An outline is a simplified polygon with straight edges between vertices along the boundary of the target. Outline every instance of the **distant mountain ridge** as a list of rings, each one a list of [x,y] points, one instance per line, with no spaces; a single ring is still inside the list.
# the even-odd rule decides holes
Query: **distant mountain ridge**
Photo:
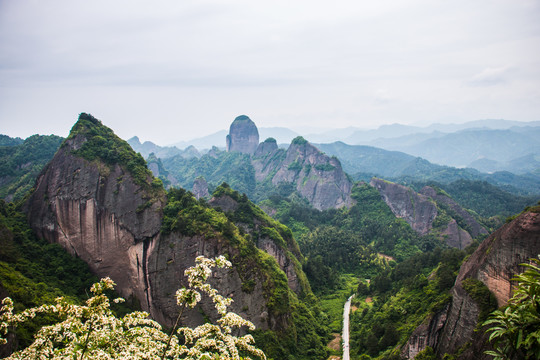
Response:
[[[316,146],[329,155],[339,158],[345,171],[355,179],[368,181],[373,176],[381,177],[400,182],[431,181],[447,184],[461,179],[485,181],[503,188],[510,192],[528,195],[536,195],[540,193],[540,177],[533,174],[516,175],[512,173],[501,171],[490,174],[482,173],[475,169],[468,168],[462,169],[434,164],[420,157],[416,157],[399,151],[391,151],[364,145],[349,145],[342,142],[337,142],[330,144],[317,144]]]

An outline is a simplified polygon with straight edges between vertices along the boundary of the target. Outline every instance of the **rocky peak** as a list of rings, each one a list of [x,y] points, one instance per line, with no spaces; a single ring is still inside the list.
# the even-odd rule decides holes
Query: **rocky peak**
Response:
[[[272,184],[277,185],[281,183],[291,183],[295,184],[297,192],[304,197],[317,209],[321,210],[352,205],[351,193],[352,187],[352,182],[344,172],[338,159],[334,157],[327,156],[302,137],[298,137],[293,140],[286,153],[284,159],[272,179]]]
[[[420,194],[405,186],[377,178],[373,178],[369,184],[376,188],[379,192],[396,217],[402,218],[417,232],[422,235],[428,234],[432,227],[433,222],[437,215],[437,208],[433,201],[427,196]]]
[[[192,191],[195,196],[197,200],[201,198],[205,198],[209,197],[208,184],[204,177],[200,176],[195,179],[193,186]]]
[[[254,122],[246,115],[241,115],[234,120],[230,127],[229,133],[226,138],[226,147],[228,152],[235,152],[233,151],[249,154],[254,154],[259,144],[259,135],[258,130]]]
[[[178,309],[173,293],[185,283],[184,270],[193,264],[197,256],[213,257],[226,254],[233,263],[233,268],[218,272],[212,281],[219,292],[234,299],[231,310],[246,317],[262,330],[275,329],[278,338],[292,323],[294,307],[297,298],[289,288],[309,296],[310,289],[300,266],[298,248],[289,229],[270,218],[242,196],[230,197],[242,212],[242,222],[253,223],[257,227],[259,244],[236,227],[226,214],[211,208],[204,202],[198,201],[185,189],[173,189],[166,195],[161,183],[152,177],[144,159],[98,120],[87,114],[81,114],[71,133],[54,157],[38,177],[34,192],[25,205],[29,223],[38,236],[60,245],[89,264],[92,271],[99,277],[110,276],[117,284],[116,290],[125,298],[133,297],[151,317],[167,327],[172,327],[178,315]],[[184,313],[182,323],[190,326],[204,322],[203,315],[212,317],[213,303],[202,301],[201,307]]]
[[[255,157],[260,157],[265,156],[272,153],[273,152],[278,149],[278,147],[276,139],[272,138],[267,138],[265,141],[259,144],[254,154]]]

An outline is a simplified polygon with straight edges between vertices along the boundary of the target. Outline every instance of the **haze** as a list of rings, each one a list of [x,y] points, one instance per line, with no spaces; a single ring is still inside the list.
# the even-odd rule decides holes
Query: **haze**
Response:
[[[440,0],[384,1],[191,1],[67,1],[0,0],[0,133],[23,138],[35,133],[67,136],[80,111],[91,113],[125,139],[135,135],[162,145],[202,136],[227,128],[237,115],[246,114],[260,127],[285,126],[295,130],[307,126],[327,128],[353,127],[370,128],[396,122],[404,124],[453,123],[490,118],[526,121],[540,120],[540,2],[533,0],[512,0],[444,1]]]

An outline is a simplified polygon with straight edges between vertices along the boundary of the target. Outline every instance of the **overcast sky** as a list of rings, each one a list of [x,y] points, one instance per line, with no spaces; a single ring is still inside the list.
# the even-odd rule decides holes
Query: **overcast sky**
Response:
[[[443,123],[495,118],[524,121],[540,120],[540,0],[335,0],[331,1],[277,0],[267,1],[245,0],[120,1],[106,0],[0,0],[0,133],[23,138],[35,133],[67,136],[79,113],[90,112],[126,140],[134,135],[163,145],[212,133],[227,128],[237,115],[246,114],[260,127],[281,126],[297,129],[302,126],[371,128],[390,123],[416,124]]]

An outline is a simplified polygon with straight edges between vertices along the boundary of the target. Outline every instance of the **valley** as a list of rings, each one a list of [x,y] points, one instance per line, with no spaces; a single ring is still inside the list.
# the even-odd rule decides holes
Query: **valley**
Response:
[[[229,309],[257,326],[250,334],[269,359],[413,359],[492,359],[483,352],[492,349],[482,325],[491,312],[506,305],[513,295],[512,278],[524,271],[523,263],[540,255],[540,169],[533,160],[518,168],[520,156],[536,159],[539,150],[528,139],[538,127],[522,128],[511,122],[506,129],[458,129],[445,135],[431,133],[437,129],[394,129],[393,137],[383,138],[381,133],[352,133],[349,144],[342,142],[314,143],[292,131],[265,131],[277,137],[285,133],[290,142],[284,145],[274,137],[260,138],[258,128],[247,115],[236,117],[221,142],[205,149],[182,143],[185,148],[163,147],[134,138],[126,142],[91,114],[81,113],[67,138],[35,135],[25,140],[3,137],[0,149],[2,168],[0,175],[0,296],[9,296],[19,303],[17,310],[49,303],[58,295],[72,296],[73,302],[84,302],[85,292],[98,277],[110,276],[116,284],[116,292],[127,300],[125,305],[113,309],[117,315],[140,309],[169,330],[178,318],[184,326],[193,327],[219,319],[210,300],[203,298],[197,307],[179,314],[173,293],[187,282],[183,272],[194,264],[198,255],[213,258],[223,254],[233,267],[214,271],[210,284],[233,301]],[[459,168],[441,164],[445,152],[461,165],[460,153],[452,151],[453,138],[484,149],[482,137],[473,131],[505,137],[525,135],[522,150],[483,169]],[[35,330],[51,319],[43,319],[17,331],[0,350],[2,356],[29,345]],[[339,333],[348,344],[345,352],[327,346],[334,338]],[[434,137],[445,140],[443,150],[428,144]],[[344,329],[344,306],[350,309],[348,332]],[[470,155],[473,151],[462,145],[463,152]],[[431,148],[431,159],[422,148]],[[382,146],[361,145],[363,141]],[[497,150],[508,152],[502,145]]]

